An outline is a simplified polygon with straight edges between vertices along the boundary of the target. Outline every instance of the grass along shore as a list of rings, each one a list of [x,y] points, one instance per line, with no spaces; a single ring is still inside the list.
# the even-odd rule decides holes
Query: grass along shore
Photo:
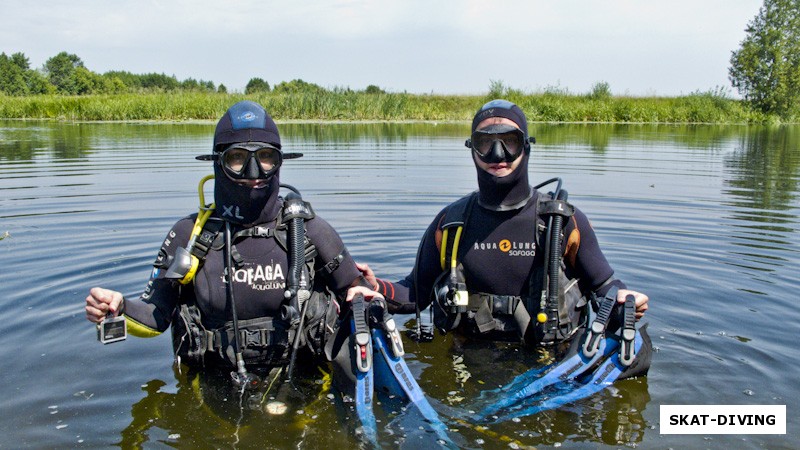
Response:
[[[519,104],[531,122],[673,123],[709,123],[722,124],[775,122],[779,120],[753,111],[744,102],[710,92],[674,97],[652,97],[594,96],[590,94],[549,93],[524,94],[514,91],[475,96],[425,95],[402,93],[371,93],[346,91],[237,94],[191,92],[69,96],[49,95],[16,97],[0,95],[0,118],[17,119],[48,119],[74,121],[137,121],[144,120],[163,121],[216,120],[236,101],[247,99],[259,102],[277,120],[354,121],[469,121],[484,102],[498,96]]]

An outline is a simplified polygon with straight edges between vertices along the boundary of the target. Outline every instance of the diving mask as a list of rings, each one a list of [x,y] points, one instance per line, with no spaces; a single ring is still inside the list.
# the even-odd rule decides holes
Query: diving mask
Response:
[[[283,157],[282,152],[276,147],[266,143],[260,142],[249,142],[245,143],[236,143],[229,146],[219,154],[217,158],[227,175],[236,180],[247,179],[267,179],[278,170],[282,163]]]
[[[465,145],[473,150],[476,155],[485,163],[489,163],[512,162],[518,158],[526,146],[526,141],[524,133],[518,128],[505,124],[495,124],[473,132],[471,138],[466,141]]]

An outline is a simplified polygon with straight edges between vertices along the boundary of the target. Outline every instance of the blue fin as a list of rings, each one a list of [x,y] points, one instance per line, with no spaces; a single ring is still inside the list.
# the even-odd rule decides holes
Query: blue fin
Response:
[[[536,414],[540,412],[557,408],[591,396],[609,386],[628,368],[620,360],[620,354],[617,350],[620,345],[618,340],[614,337],[603,338],[600,350],[596,356],[602,354],[601,362],[598,366],[586,367],[593,370],[583,370],[579,376],[570,377],[552,382],[552,377],[548,381],[545,392],[539,391],[527,391],[528,396],[523,399],[515,397],[517,401],[510,404],[505,403],[506,411],[495,416],[493,420],[500,422],[512,419]],[[640,334],[636,333],[634,344],[634,354],[638,353],[644,343]],[[550,372],[542,378],[549,377]],[[577,356],[583,354],[579,350]],[[493,410],[498,413],[500,408]]]
[[[438,444],[450,448],[458,448],[447,435],[447,428],[426,398],[405,362],[400,335],[391,316],[384,315],[382,311],[370,311],[362,296],[356,296],[352,303],[351,336],[355,358],[354,364],[356,384],[354,400],[363,440],[372,448],[380,448],[373,398],[376,389],[416,409],[435,434]]]
[[[356,413],[361,424],[361,430],[364,440],[375,448],[379,448],[378,439],[377,421],[373,409],[374,375],[372,360],[372,345],[365,314],[363,296],[354,300],[352,304],[353,312],[350,322],[352,338],[355,343],[356,366],[355,375],[356,380],[354,401]]]
[[[555,365],[542,376],[531,382],[527,382],[540,374],[543,369],[532,369],[515,378],[510,384],[494,391],[498,394],[503,395],[500,399],[485,407],[475,416],[476,420],[481,421],[505,408],[509,407],[538,394],[547,387],[579,378],[595,366],[602,359],[613,353],[619,348],[619,343],[613,339],[603,339],[600,343],[598,351],[589,359],[580,351],[571,357]]]
[[[396,395],[403,395],[412,406],[416,408],[437,436],[441,443],[448,448],[459,448],[450,439],[447,433],[447,427],[442,421],[436,411],[427,400],[421,388],[416,381],[402,356],[396,356],[391,350],[382,330],[372,329],[372,338],[376,356],[373,360],[376,373],[381,373],[375,377],[377,381],[385,384],[378,386]]]
[[[355,410],[360,421],[364,439],[378,448],[377,429],[377,423],[373,408],[373,398],[374,382],[373,369],[366,372],[360,372],[356,374]]]

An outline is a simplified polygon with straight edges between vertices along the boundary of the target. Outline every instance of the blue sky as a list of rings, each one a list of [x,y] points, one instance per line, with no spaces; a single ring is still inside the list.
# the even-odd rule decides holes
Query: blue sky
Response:
[[[0,53],[24,52],[35,68],[62,50],[78,55],[91,71],[125,70],[135,73],[155,72],[222,83],[230,90],[242,90],[251,77],[260,77],[272,84],[297,78],[324,86],[362,89],[371,83],[393,92],[452,94],[485,94],[491,81],[502,81],[506,86],[531,92],[557,87],[575,93],[587,92],[599,81],[608,82],[614,94],[672,96],[722,87],[730,90],[727,72],[730,56],[745,36],[744,29],[763,3],[759,0],[682,0],[438,1],[434,0],[376,1],[238,1],[82,0],[37,2],[0,0]]]

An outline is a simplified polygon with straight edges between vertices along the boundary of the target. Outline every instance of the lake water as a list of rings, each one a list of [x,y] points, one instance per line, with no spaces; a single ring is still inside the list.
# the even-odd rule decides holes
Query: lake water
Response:
[[[465,448],[577,447],[696,448],[800,448],[798,323],[800,172],[800,127],[623,125],[531,125],[536,139],[530,166],[532,183],[560,175],[573,203],[587,213],[616,272],[628,285],[651,295],[647,320],[656,351],[648,377],[620,382],[592,398],[521,420],[478,428],[457,418],[483,390],[499,386],[534,363],[538,355],[507,346],[463,346],[448,336],[424,345],[405,340],[409,366],[451,430],[453,441]],[[197,181],[211,171],[208,163],[193,158],[209,151],[214,124],[127,124],[0,121],[0,236],[0,331],[0,359],[6,361],[0,376],[0,448],[168,447],[193,448],[345,448],[358,444],[327,393],[322,375],[312,374],[309,382],[284,416],[272,416],[252,407],[224,386],[174,373],[169,335],[102,346],[95,339],[95,328],[84,319],[83,305],[88,288],[99,284],[135,296],[144,286],[160,243],[175,219],[197,210]],[[305,158],[285,162],[280,180],[298,187],[320,215],[334,225],[357,260],[369,263],[384,278],[398,280],[410,271],[420,236],[438,210],[476,187],[475,170],[464,143],[469,124],[374,124],[280,124],[286,150],[305,152]],[[787,435],[660,435],[659,407],[672,404],[725,405],[787,405]],[[380,417],[384,448],[430,446],[431,439],[414,424],[398,423],[403,415]]]

